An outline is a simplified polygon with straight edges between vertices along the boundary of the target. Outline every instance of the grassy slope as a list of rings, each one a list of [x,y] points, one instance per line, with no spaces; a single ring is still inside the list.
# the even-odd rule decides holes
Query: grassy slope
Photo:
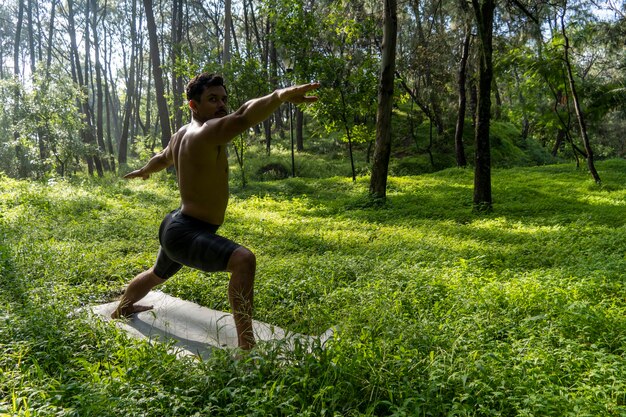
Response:
[[[347,178],[296,179],[250,184],[245,190],[235,189],[223,233],[256,251],[258,262],[256,318],[296,331],[317,334],[334,324],[340,326],[336,339],[328,348],[282,354],[279,346],[263,346],[247,361],[235,362],[222,352],[204,363],[173,359],[162,346],[151,347],[128,340],[112,326],[93,323],[81,315],[71,314],[77,306],[110,300],[130,277],[152,264],[157,249],[156,234],[161,217],[177,205],[176,189],[169,181],[125,182],[115,179],[92,182],[61,182],[45,185],[0,178],[0,413],[40,415],[142,415],[165,416],[218,415],[488,415],[626,415],[626,307],[623,272],[626,268],[626,162],[613,160],[597,164],[605,186],[597,188],[586,173],[565,165],[497,170],[493,174],[495,213],[484,217],[471,214],[472,173],[467,170],[452,169],[428,175],[391,178],[388,204],[382,208],[369,207],[364,197],[368,184],[364,177],[354,184]],[[226,274],[206,275],[186,268],[163,287],[166,292],[226,311]]]

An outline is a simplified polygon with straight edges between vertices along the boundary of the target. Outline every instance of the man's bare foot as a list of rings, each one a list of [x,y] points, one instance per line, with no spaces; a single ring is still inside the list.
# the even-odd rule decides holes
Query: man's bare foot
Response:
[[[111,314],[111,318],[116,319],[124,317],[128,317],[134,314],[153,309],[152,305],[147,306],[143,305],[133,305],[129,306],[124,307],[120,306]]]

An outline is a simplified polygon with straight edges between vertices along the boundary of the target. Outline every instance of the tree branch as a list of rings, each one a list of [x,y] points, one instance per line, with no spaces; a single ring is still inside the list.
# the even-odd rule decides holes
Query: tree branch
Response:
[[[522,12],[536,24],[539,25],[539,21],[538,20],[521,2],[517,0],[510,0],[513,4],[517,6]]]

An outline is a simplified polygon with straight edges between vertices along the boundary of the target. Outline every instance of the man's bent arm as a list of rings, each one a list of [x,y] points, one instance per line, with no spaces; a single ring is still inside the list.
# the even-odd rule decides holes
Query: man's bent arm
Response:
[[[130,172],[123,177],[128,179],[141,177],[143,180],[148,179],[151,174],[162,170],[167,168],[173,164],[173,160],[172,153],[168,146],[161,152],[152,157],[146,164],[145,166],[137,170]]]

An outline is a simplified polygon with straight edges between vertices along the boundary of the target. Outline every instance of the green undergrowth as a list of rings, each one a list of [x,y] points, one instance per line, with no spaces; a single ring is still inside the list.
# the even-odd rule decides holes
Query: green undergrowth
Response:
[[[152,265],[158,248],[157,233],[161,218],[178,205],[177,187],[163,175],[146,181],[124,181],[117,178],[58,180],[45,183],[0,179],[0,415],[36,416],[340,416],[626,416],[626,304],[626,160],[611,160],[596,164],[604,184],[598,187],[587,173],[568,164],[493,170],[494,211],[488,215],[472,213],[472,171],[454,168],[426,175],[389,178],[387,203],[374,205],[367,197],[368,178],[295,178],[249,182],[244,189],[234,176],[232,198],[221,233],[253,250],[257,256],[255,318],[297,332],[316,335],[335,325],[335,337],[325,346],[298,346],[291,352],[279,343],[261,345],[243,360],[233,360],[230,352],[218,351],[208,360],[177,359],[164,347],[129,339],[113,325],[95,321],[79,309],[116,298],[130,277]],[[228,310],[226,273],[206,274],[185,268],[162,287],[163,291],[219,310]]]

